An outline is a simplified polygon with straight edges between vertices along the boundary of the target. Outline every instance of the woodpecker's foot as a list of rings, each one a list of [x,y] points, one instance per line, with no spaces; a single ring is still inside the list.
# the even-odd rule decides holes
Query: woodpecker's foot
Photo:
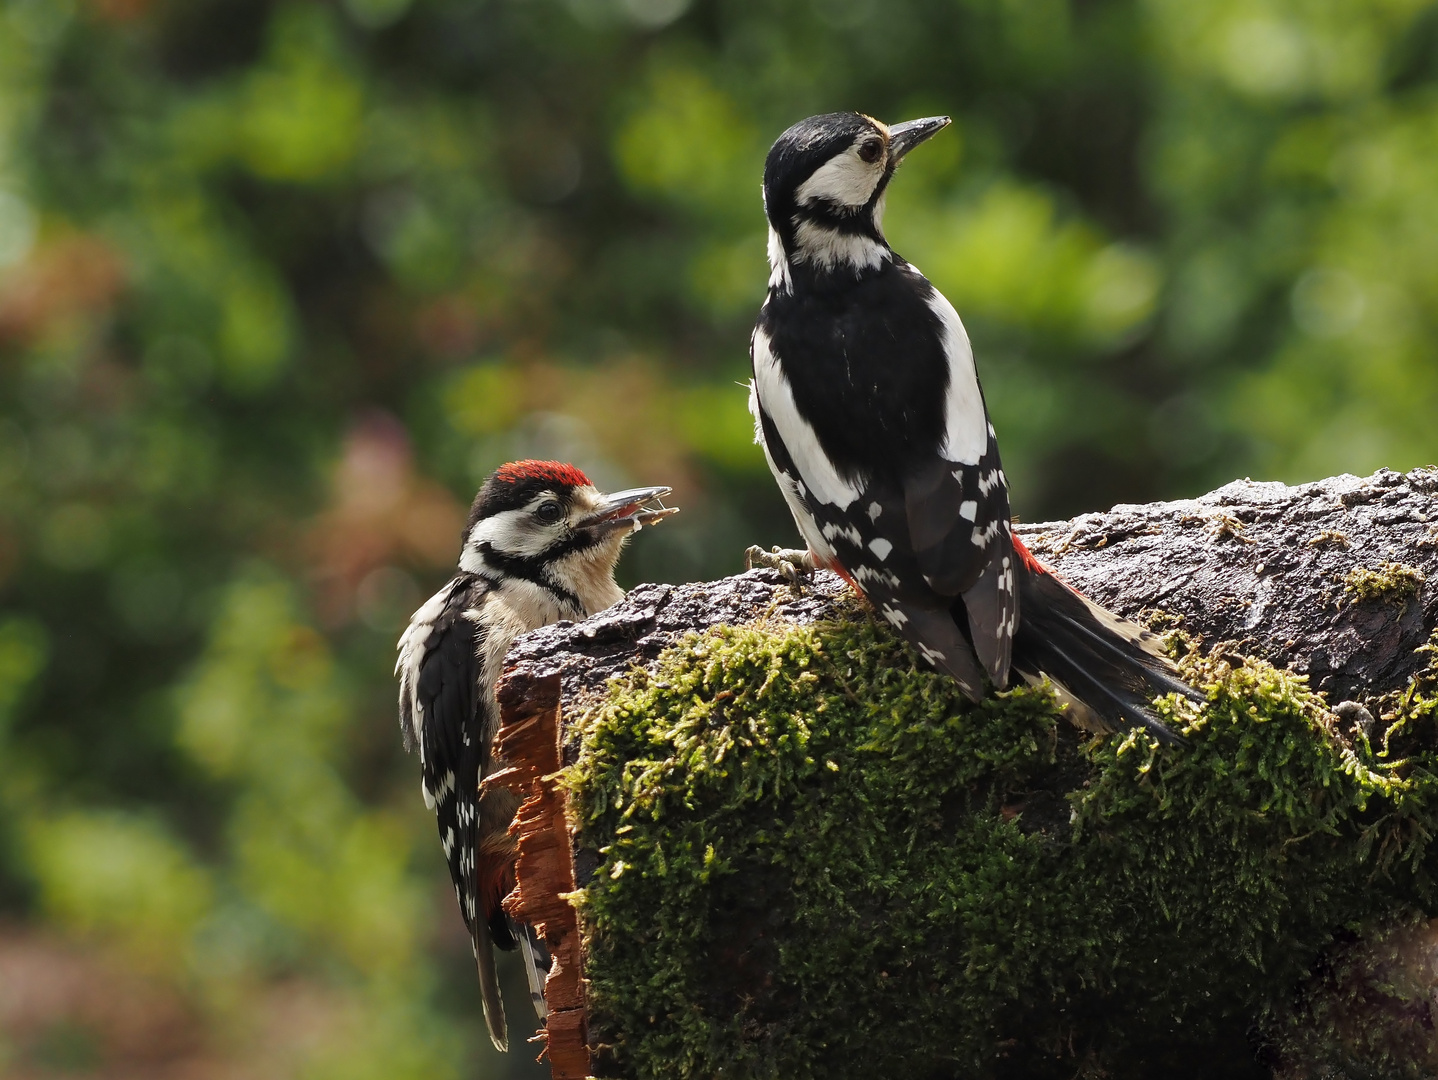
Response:
[[[806,550],[773,548],[767,552],[757,544],[745,549],[746,569],[765,568],[778,570],[789,584],[796,590],[811,579],[816,567],[812,553]]]

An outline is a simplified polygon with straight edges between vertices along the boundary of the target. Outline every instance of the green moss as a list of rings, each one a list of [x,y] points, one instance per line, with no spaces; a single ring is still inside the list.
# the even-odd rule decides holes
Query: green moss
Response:
[[[1351,571],[1344,579],[1344,590],[1355,602],[1376,601],[1391,603],[1403,603],[1418,594],[1426,579],[1422,571],[1417,568],[1401,563],[1389,561],[1374,569],[1359,567]]]
[[[604,1044],[599,1075],[646,1077],[1111,1076],[1181,1075],[1198,1059],[1209,1069],[1251,1067],[1248,1027],[1275,1020],[1336,930],[1435,904],[1426,838],[1438,827],[1432,770],[1337,738],[1321,700],[1298,678],[1242,658],[1183,657],[1188,677],[1209,690],[1204,708],[1164,700],[1157,707],[1190,738],[1172,751],[1139,734],[1087,740],[1064,722],[1046,689],[1016,689],[972,705],[877,624],[860,621],[805,627],[782,625],[722,629],[691,638],[619,686],[583,727],[579,761],[567,774],[581,844],[598,867],[577,898],[586,935],[594,1038]]]
[[[1428,1080],[1438,1073],[1438,1045],[1432,1034],[1432,1004],[1435,988],[1431,959],[1438,942],[1438,924],[1414,916],[1371,926],[1334,944],[1299,996],[1296,1007],[1278,1032],[1275,1044],[1285,1068],[1284,1077],[1340,1078],[1344,1080]]]
[[[1412,910],[1386,914],[1341,937],[1328,949],[1287,1010],[1281,1011],[1272,1027],[1273,1039],[1290,1077],[1329,1076],[1387,1080],[1430,1077],[1438,1071],[1438,1046],[1432,1038],[1432,1003],[1438,992],[1438,973],[1430,963],[1438,938],[1438,920],[1430,919],[1434,886],[1424,854],[1435,816],[1434,793],[1438,786],[1438,633],[1418,652],[1429,657],[1428,665],[1403,689],[1372,702],[1383,730],[1375,752],[1365,742],[1359,750],[1397,781],[1386,814],[1369,823],[1380,854],[1406,868],[1416,902]]]

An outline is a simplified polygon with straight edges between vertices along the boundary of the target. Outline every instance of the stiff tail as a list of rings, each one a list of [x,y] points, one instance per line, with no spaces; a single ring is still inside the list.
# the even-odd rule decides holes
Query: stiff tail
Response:
[[[496,1049],[504,1053],[508,1047],[507,1024],[497,974],[493,944],[488,923],[482,919],[475,919],[472,938],[477,965],[484,1015],[488,1032]]]
[[[534,928],[526,924],[520,927],[519,938],[523,960],[530,990],[531,1002],[540,1021],[547,1020],[548,1013],[544,992],[545,982],[551,966],[551,960],[547,949]]]
[[[501,907],[501,900],[513,885],[512,853],[505,851],[502,840],[494,847],[479,846],[475,859],[475,880],[479,910],[471,915],[471,932],[477,964],[485,1020],[492,1041],[498,1051],[507,1051],[507,1023],[497,974],[495,949],[513,950],[517,943],[510,920]]]
[[[1015,538],[1015,548],[1019,556],[1018,589],[1020,624],[1014,640],[1013,668],[1030,681],[1047,675],[1111,729],[1141,726],[1165,743],[1174,744],[1181,739],[1151,711],[1150,702],[1157,696],[1173,692],[1200,702],[1204,696],[1181,681],[1161,649],[1157,636],[1089,601],[1042,567]]]
[[[504,1053],[508,1049],[507,1022],[498,980],[495,956],[496,941],[494,934],[494,922],[508,918],[500,911],[494,921],[476,920],[473,942],[478,971],[484,1015],[488,1031],[495,1048]],[[539,1019],[547,1020],[547,1008],[544,996],[544,982],[550,967],[550,956],[534,928],[524,924],[507,924],[504,929],[509,938],[509,948],[513,948],[517,937],[529,986],[531,1002]]]

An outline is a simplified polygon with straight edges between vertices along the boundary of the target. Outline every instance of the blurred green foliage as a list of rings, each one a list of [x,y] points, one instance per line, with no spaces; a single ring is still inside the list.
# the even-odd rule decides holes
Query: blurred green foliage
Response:
[[[435,1077],[530,1068],[521,1052],[500,1066],[480,1043],[473,974],[427,814],[392,724],[391,648],[404,617],[453,560],[464,503],[489,468],[520,454],[573,458],[602,484],[671,482],[686,513],[635,542],[627,580],[706,577],[737,568],[744,544],[794,538],[744,413],[747,333],[766,279],[758,180],[766,145],[788,124],[811,112],[854,107],[891,120],[948,111],[956,125],[909,161],[890,198],[890,238],[946,291],[969,323],[1020,511],[1028,519],[1203,489],[1242,473],[1293,480],[1438,459],[1438,184],[1438,6],[1416,0],[892,0],[2,0],[0,31],[0,900],[8,925],[85,945],[106,963],[177,989],[214,1054],[249,1061],[265,1042],[263,1075]],[[0,1061],[41,1061],[73,1027],[67,1013],[43,1029],[0,1025]],[[264,1016],[290,1013],[312,1037],[252,1039]],[[110,1043],[79,1033],[76,1055],[103,1068]]]

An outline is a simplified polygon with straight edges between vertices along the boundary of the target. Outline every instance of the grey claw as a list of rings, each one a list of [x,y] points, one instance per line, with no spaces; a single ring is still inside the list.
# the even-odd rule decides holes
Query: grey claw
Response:
[[[791,587],[799,591],[816,569],[812,553],[806,550],[786,549],[775,546],[766,552],[759,545],[751,545],[745,552],[746,568],[751,569],[758,567],[777,570]]]

